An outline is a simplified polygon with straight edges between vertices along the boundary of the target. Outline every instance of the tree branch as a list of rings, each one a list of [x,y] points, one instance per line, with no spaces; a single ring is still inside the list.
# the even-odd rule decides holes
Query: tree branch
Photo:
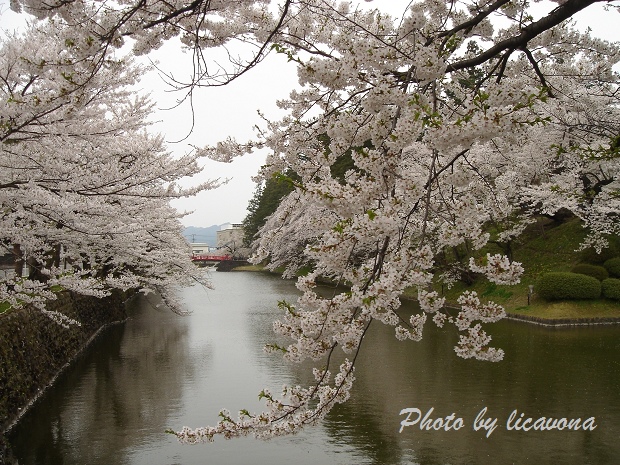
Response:
[[[495,57],[504,50],[525,48],[528,42],[540,34],[568,19],[578,12],[595,3],[603,2],[608,0],[569,0],[552,11],[545,17],[523,28],[520,34],[500,42],[474,58],[462,60],[447,66],[445,72],[449,73],[479,65]]]
[[[471,19],[460,24],[451,29],[438,34],[435,36],[430,36],[424,45],[428,46],[436,39],[445,37],[449,37],[460,31],[469,31],[483,20],[503,6],[512,0],[498,0],[487,8]]]

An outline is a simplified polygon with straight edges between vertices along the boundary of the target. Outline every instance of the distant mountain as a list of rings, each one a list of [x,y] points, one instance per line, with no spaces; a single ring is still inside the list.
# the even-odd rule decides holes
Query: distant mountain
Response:
[[[184,229],[183,234],[186,239],[189,243],[195,242],[200,243],[206,243],[211,246],[215,247],[217,244],[217,231],[220,230],[222,225],[215,225],[208,227],[199,227],[189,226]]]

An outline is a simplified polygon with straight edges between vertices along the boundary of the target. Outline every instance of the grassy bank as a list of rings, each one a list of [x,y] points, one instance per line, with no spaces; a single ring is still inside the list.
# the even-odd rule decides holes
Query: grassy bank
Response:
[[[620,302],[607,299],[562,301],[554,302],[545,301],[536,294],[536,282],[542,274],[553,271],[570,271],[576,264],[585,262],[598,264],[616,254],[615,246],[600,256],[591,250],[583,251],[576,251],[586,234],[578,220],[574,219],[559,225],[547,220],[541,220],[536,224],[531,226],[513,247],[513,260],[523,263],[525,270],[520,283],[512,286],[496,285],[480,278],[470,285],[458,282],[450,289],[437,287],[437,291],[442,291],[449,301],[455,302],[459,294],[467,290],[476,291],[482,301],[491,300],[503,306],[510,315],[523,315],[545,319],[584,318],[620,318]],[[501,250],[491,247],[481,252],[497,253]],[[530,284],[534,286],[534,293],[528,297]],[[407,296],[414,297],[414,291],[410,291]]]

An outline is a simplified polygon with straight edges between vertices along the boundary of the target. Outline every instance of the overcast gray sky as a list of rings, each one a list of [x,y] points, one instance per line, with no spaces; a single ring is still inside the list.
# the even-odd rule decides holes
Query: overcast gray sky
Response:
[[[193,101],[195,124],[191,135],[191,107],[186,103],[174,109],[170,109],[181,95],[173,92],[166,92],[167,87],[154,71],[143,80],[141,87],[152,94],[158,108],[156,130],[164,134],[173,153],[182,154],[190,150],[192,146],[212,144],[231,136],[242,142],[252,138],[254,125],[262,123],[256,111],[260,109],[267,117],[275,118],[279,114],[275,101],[286,97],[297,81],[294,63],[287,63],[285,57],[271,54],[265,61],[228,86],[196,90]],[[229,183],[215,190],[205,192],[191,199],[175,202],[174,206],[182,211],[194,211],[183,219],[184,225],[205,227],[217,224],[241,222],[247,213],[247,205],[254,192],[255,184],[252,178],[265,160],[266,152],[259,152],[236,160],[229,164],[206,161],[203,173],[196,179],[187,181],[191,184],[214,178],[230,178]],[[605,13],[600,5],[594,5],[577,17],[580,29],[591,27],[595,35],[608,40],[620,41],[619,14],[614,12]],[[179,47],[173,43],[168,43],[152,56],[164,72],[171,72],[180,80],[189,77],[191,57],[180,52]],[[11,30],[23,23],[23,16],[17,16],[8,10],[8,0],[0,0],[0,28]],[[365,5],[380,8],[389,6],[389,11],[397,15],[408,4],[409,0],[375,0]]]
[[[156,125],[157,130],[165,135],[172,152],[179,153],[190,150],[192,146],[212,145],[231,136],[242,143],[253,138],[255,125],[264,125],[258,111],[273,119],[282,114],[276,106],[276,100],[285,98],[297,82],[296,69],[293,63],[288,63],[283,56],[272,54],[252,70],[225,87],[195,89],[193,102],[194,130],[188,135],[192,126],[192,111],[188,101],[177,108],[170,109],[183,94],[179,92],[166,92],[159,76],[154,72],[144,81],[145,89],[157,89],[154,96],[160,110],[156,116],[162,121]],[[194,198],[175,201],[172,205],[183,211],[195,211],[182,220],[186,226],[209,226],[216,224],[241,222],[247,214],[247,205],[255,190],[254,177],[265,160],[266,152],[260,151],[228,163],[220,163],[207,160],[200,180],[217,178],[230,179],[228,183],[215,190],[204,192]],[[171,43],[169,49],[156,54],[161,70],[182,69],[190,62],[191,57],[179,55],[178,48]],[[185,75],[175,74],[180,79],[189,77],[189,69]]]

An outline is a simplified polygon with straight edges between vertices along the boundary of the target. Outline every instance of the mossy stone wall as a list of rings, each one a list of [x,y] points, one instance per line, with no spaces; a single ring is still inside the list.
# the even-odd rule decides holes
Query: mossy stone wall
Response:
[[[12,425],[26,406],[42,392],[65,366],[75,358],[99,329],[116,321],[121,321],[126,318],[124,298],[120,293],[101,299],[66,292],[58,294],[58,299],[49,303],[47,309],[59,311],[80,322],[81,326],[73,326],[67,329],[59,325],[36,309],[28,307],[0,315],[0,434]]]

